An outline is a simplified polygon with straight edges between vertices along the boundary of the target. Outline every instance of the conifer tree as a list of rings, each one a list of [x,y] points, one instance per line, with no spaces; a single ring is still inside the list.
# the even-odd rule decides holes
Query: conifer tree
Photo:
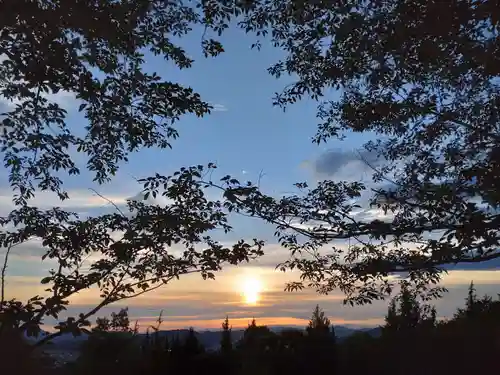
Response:
[[[196,333],[192,327],[191,327],[188,332],[184,345],[184,351],[187,356],[195,356],[203,352],[204,350],[197,337]]]
[[[473,281],[471,281],[468,291],[468,295],[466,301],[466,310],[468,317],[472,317],[474,314],[475,308],[477,304],[477,296],[476,289],[474,285]]]
[[[308,334],[312,335],[313,334],[322,334],[329,333],[330,327],[330,320],[326,316],[323,310],[317,304],[314,310],[313,314],[309,322],[307,329]]]
[[[220,346],[221,352],[226,354],[232,351],[232,345],[231,328],[229,324],[229,320],[227,315],[222,325],[222,330],[221,341]]]
[[[326,370],[327,372],[334,371],[336,362],[335,343],[335,332],[332,326],[332,331],[330,331],[331,323],[323,310],[317,304],[308,325],[306,329],[307,333],[307,344],[304,354],[305,352],[306,357],[315,357],[314,363],[308,364],[312,373],[319,373]]]

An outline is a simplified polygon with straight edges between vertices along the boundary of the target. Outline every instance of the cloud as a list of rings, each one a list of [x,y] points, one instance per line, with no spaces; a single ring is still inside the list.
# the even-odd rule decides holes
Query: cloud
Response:
[[[211,110],[214,112],[224,112],[228,111],[228,109],[225,105],[217,103],[213,104],[213,103],[211,104],[212,108]]]
[[[58,104],[62,108],[68,111],[75,110],[78,106],[80,102],[76,97],[74,93],[65,90],[61,90],[56,93],[42,93],[41,96],[47,99],[49,102]],[[17,99],[8,99],[0,95],[0,108],[5,111],[6,110],[13,110],[17,105],[22,103],[24,101]]]
[[[76,99],[75,93],[64,90],[61,90],[56,93],[50,92],[49,93],[43,92],[40,95],[50,101],[50,102],[58,104],[61,107],[69,111],[76,109],[79,105],[80,101]],[[17,99],[7,99],[0,95],[0,110],[6,110],[5,108],[6,106],[7,110],[15,108],[16,105],[22,103]],[[0,64],[9,59],[6,54],[0,54]],[[19,81],[20,84],[23,81]]]
[[[129,199],[137,199],[139,195],[131,192],[133,191],[113,192],[107,191],[103,192],[99,192],[100,196],[90,189],[68,189],[69,199],[64,200],[60,200],[56,193],[48,191],[37,191],[34,197],[29,203],[42,209],[57,207],[78,209],[77,208],[87,209],[98,208],[105,208],[111,205],[110,201],[119,206],[124,206]],[[12,200],[13,198],[13,191],[9,188],[0,188],[0,212],[10,212],[14,207]],[[135,185],[130,188],[135,188]]]
[[[141,326],[152,324],[163,309],[164,329],[194,327],[199,329],[220,327],[221,320],[228,314],[234,327],[244,327],[254,316],[260,324],[305,326],[315,305],[319,304],[334,324],[362,326],[373,326],[381,323],[387,310],[387,301],[375,301],[372,305],[351,307],[342,305],[343,295],[336,290],[329,295],[320,295],[309,289],[297,292],[283,292],[284,282],[290,279],[295,274],[276,272],[271,267],[230,267],[216,274],[216,280],[203,281],[199,275],[183,276],[165,287],[137,298],[112,305],[99,312],[96,316],[105,316],[127,305],[132,320],[138,319]],[[500,271],[452,271],[444,277],[443,284],[451,291],[435,303],[440,317],[451,317],[457,308],[463,305],[468,284],[474,279],[479,295],[486,294],[494,296],[500,289]],[[26,298],[42,291],[37,277],[8,276],[9,296],[20,298]],[[239,280],[248,276],[256,277],[262,280],[265,288],[257,305],[246,305],[239,289]],[[63,316],[74,316],[81,312],[89,311],[99,299],[98,289],[92,289],[79,294],[72,298],[68,310]]]
[[[44,95],[49,101],[55,103],[69,111],[78,108],[76,107],[80,104],[80,100],[76,99],[75,93],[63,90],[58,91],[60,92],[54,93],[49,93]]]
[[[500,257],[491,260],[477,263],[459,263],[455,265],[449,265],[445,267],[446,270],[451,271],[467,271],[490,270],[500,270]],[[499,282],[500,280],[500,272],[498,275]]]
[[[454,286],[467,285],[473,280],[475,284],[486,285],[496,285],[497,291],[500,292],[500,269],[496,269],[484,270],[462,270],[458,269],[451,271],[443,277],[443,283],[449,286]]]
[[[240,295],[235,291],[230,290],[231,284],[228,279],[221,286],[227,290],[219,290],[214,286],[205,288],[204,285],[212,282],[201,282],[191,287],[199,291],[189,292],[175,289],[183,283],[183,278],[160,292],[146,295],[142,298],[127,301],[132,320],[138,319],[141,326],[152,324],[163,309],[164,329],[185,328],[192,326],[198,329],[219,328],[222,319],[228,315],[234,328],[245,327],[253,317],[259,324],[276,325],[305,326],[315,305],[319,304],[333,323],[339,325],[374,326],[382,323],[387,309],[388,301],[375,301],[372,305],[350,307],[342,304],[343,295],[337,291],[327,296],[318,294],[310,290],[298,292],[270,291],[263,294],[261,302],[255,306],[249,306],[244,304]],[[473,277],[479,295],[487,294],[494,296],[500,289],[499,273],[492,271],[477,272],[473,273],[451,273],[444,282],[450,291],[441,299],[434,301],[438,312],[438,316],[448,318],[452,316],[458,307],[463,306],[468,285]],[[68,313],[75,315],[79,312],[89,310],[94,305],[82,300],[86,304],[70,305]],[[126,304],[108,306],[98,316],[108,315]]]
[[[323,177],[330,177],[334,176],[348,179],[353,178],[358,179],[361,174],[373,174],[373,167],[380,165],[382,161],[375,153],[363,149],[359,150],[351,150],[331,149],[321,154],[316,160],[313,166],[315,173]]]
[[[319,303],[322,308],[326,311],[331,320],[337,324],[373,325],[373,321],[382,321],[381,313],[385,311],[385,304],[371,305],[355,309],[351,309],[341,304],[341,295],[321,296],[311,291],[297,292],[293,293],[281,291],[266,292],[258,305],[253,306],[245,305],[240,295],[234,292],[211,291],[202,293],[184,293],[171,291],[167,293],[163,289],[164,297],[169,297],[162,299],[144,297],[143,302],[148,300],[149,304],[141,303],[140,299],[131,300],[108,307],[97,314],[99,316],[107,315],[128,304],[130,317],[134,320],[138,319],[141,324],[154,321],[163,310],[164,328],[186,328],[192,326],[198,328],[218,328],[222,319],[227,315],[230,319],[233,327],[245,327],[252,318],[256,318],[260,324],[277,325],[296,325],[305,326],[315,305]],[[96,305],[94,301],[79,299],[69,305],[66,316],[73,316],[83,311],[87,311]],[[150,297],[157,293],[149,293]],[[182,280],[174,284],[181,284]]]

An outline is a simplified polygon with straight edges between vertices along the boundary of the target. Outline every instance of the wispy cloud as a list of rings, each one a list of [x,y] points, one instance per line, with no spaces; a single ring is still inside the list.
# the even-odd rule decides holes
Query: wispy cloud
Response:
[[[225,105],[218,103],[213,103],[215,104],[211,104],[212,108],[212,111],[217,112],[224,112],[228,111],[228,109]]]
[[[63,201],[59,199],[55,193],[46,191],[37,192],[31,203],[40,208],[62,207],[67,208],[84,208],[103,207],[110,205],[109,201],[113,202],[114,204],[121,205],[125,204],[127,200],[133,198],[131,193],[125,193],[121,194],[117,193],[104,193],[103,195],[106,199],[103,198],[96,194],[91,190],[78,189],[76,190],[69,190],[68,194],[70,198]],[[13,192],[9,189],[3,188],[5,189],[0,189],[0,207],[11,208],[13,207],[12,199],[13,197]]]
[[[77,100],[75,94],[72,92],[61,90],[56,93],[42,93],[41,96],[45,98],[50,102],[58,104],[61,107],[68,111],[76,110],[80,102],[81,101]],[[0,105],[7,107],[7,110],[11,110],[15,108],[15,106],[22,103],[23,101],[16,99],[8,99],[0,95]]]
[[[260,324],[275,325],[292,325],[305,326],[315,305],[320,304],[334,324],[365,326],[371,326],[381,323],[387,309],[387,301],[377,301],[370,305],[350,307],[342,304],[343,295],[339,292],[335,292],[328,296],[316,294],[312,289],[294,293],[273,289],[262,293],[260,302],[255,305],[247,305],[242,297],[233,286],[237,285],[238,269],[230,272],[223,271],[223,276],[214,281],[199,281],[195,283],[186,276],[162,289],[122,303],[110,306],[99,312],[98,316],[107,315],[128,304],[130,316],[134,320],[138,319],[141,326],[147,326],[155,321],[159,313],[163,310],[164,329],[193,327],[201,329],[206,328],[218,328],[222,319],[228,315],[234,327],[245,327],[254,316]],[[462,306],[469,282],[473,279],[476,284],[479,294],[495,295],[500,289],[499,273],[494,271],[457,272],[445,277],[444,284],[451,291],[435,303],[440,317],[450,317],[458,307]],[[25,299],[43,288],[35,277],[10,277],[9,282],[9,295]],[[71,316],[91,309],[99,299],[97,290],[90,290],[73,297],[65,315]]]

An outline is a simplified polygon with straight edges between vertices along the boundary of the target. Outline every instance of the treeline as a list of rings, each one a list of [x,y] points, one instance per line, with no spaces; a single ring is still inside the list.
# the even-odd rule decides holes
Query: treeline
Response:
[[[335,366],[336,338],[334,328],[322,310],[317,305],[305,331],[297,329],[286,329],[278,333],[273,332],[267,326],[259,325],[254,318],[236,343],[232,336],[232,329],[228,317],[223,322],[220,342],[218,350],[207,350],[200,342],[195,331],[191,328],[183,338],[179,335],[170,336],[160,331],[161,316],[156,326],[150,328],[145,335],[137,335],[137,327],[131,328],[126,309],[121,310],[118,314],[112,314],[111,319],[103,318],[97,320],[96,326],[82,349],[82,354],[76,362],[67,365],[66,372],[74,374],[107,374],[111,373],[130,374],[152,374],[181,372],[187,374],[211,373],[226,374],[279,374],[277,373],[299,374],[309,371],[317,372],[327,369],[334,372]],[[313,357],[316,360],[312,363],[306,359]]]
[[[443,321],[437,319],[436,310],[403,285],[401,291],[390,303],[381,334],[376,337],[365,332],[359,332],[339,342],[336,338],[334,327],[318,305],[314,311],[308,326],[305,330],[287,329],[277,333],[253,320],[245,330],[242,338],[235,343],[231,335],[231,326],[228,318],[223,322],[220,346],[216,351],[206,350],[200,343],[194,330],[190,329],[185,337],[168,337],[160,332],[161,319],[145,336],[136,336],[136,329],[131,329],[125,310],[112,316],[111,320],[101,318],[85,346],[80,360],[70,366],[71,373],[88,374],[139,374],[181,373],[192,374],[204,373],[231,374],[387,374],[468,374],[474,371],[485,371],[495,367],[495,354],[500,348],[500,301],[487,296],[479,298],[472,283],[464,307],[458,309],[453,318]]]
[[[500,298],[494,301],[490,296],[478,297],[473,283],[471,283],[464,307],[458,309],[451,319],[437,321],[435,308],[425,303],[403,285],[400,294],[391,301],[381,332],[381,336],[377,338],[371,337],[363,333],[356,333],[345,340],[339,347],[339,373],[362,374],[396,374],[400,375],[440,374],[470,374],[476,372],[489,372],[497,366],[495,356],[500,348]]]
[[[223,322],[218,349],[203,347],[193,328],[184,335],[168,335],[160,330],[162,321],[160,317],[156,326],[150,328],[146,334],[139,335],[137,327],[131,327],[126,308],[108,318],[99,318],[88,339],[83,346],[81,355],[77,360],[49,373],[84,375],[89,374],[118,374],[122,375],[149,374],[195,374],[204,373],[245,375],[266,374],[380,374],[409,375],[432,374],[469,374],[473,371],[488,371],[496,366],[496,354],[500,348],[500,299],[495,300],[488,296],[479,298],[472,282],[464,305],[449,320],[438,320],[435,309],[403,285],[399,294],[390,302],[384,324],[377,336],[361,331],[340,341],[336,337],[334,327],[318,305],[315,309],[306,330],[290,329],[275,332],[253,320],[245,330],[240,340],[233,340],[231,325],[227,317]]]

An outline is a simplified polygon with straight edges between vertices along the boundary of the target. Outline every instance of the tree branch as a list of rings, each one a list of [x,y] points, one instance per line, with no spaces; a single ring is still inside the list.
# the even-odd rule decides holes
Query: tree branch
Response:
[[[2,309],[5,301],[5,285],[6,271],[11,250],[16,246],[20,244],[21,243],[14,243],[16,244],[11,244],[7,247],[1,272],[1,288],[0,305],[0,309]]]

